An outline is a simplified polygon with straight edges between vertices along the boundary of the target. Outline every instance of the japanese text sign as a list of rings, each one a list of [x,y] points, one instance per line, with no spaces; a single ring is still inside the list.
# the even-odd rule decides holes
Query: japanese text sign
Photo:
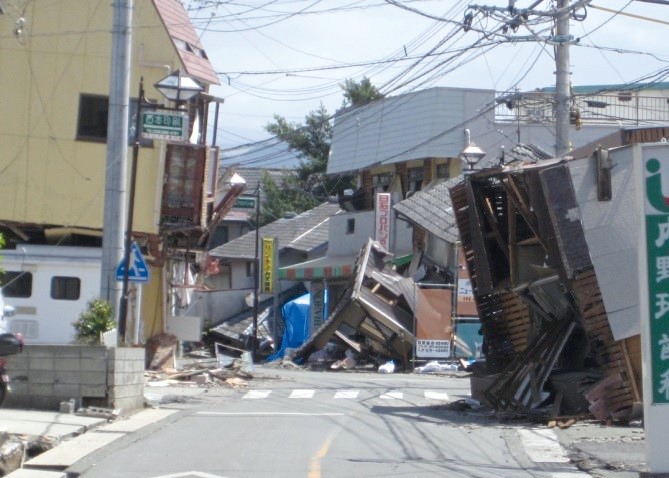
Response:
[[[158,111],[142,112],[141,119],[141,135],[143,138],[179,141],[186,141],[188,136],[188,115],[184,112],[177,112],[156,110]]]
[[[652,402],[658,404],[669,403],[669,197],[663,194],[662,175],[669,175],[669,153],[655,149],[646,149],[643,155],[644,182],[643,186],[647,252],[646,257],[648,276],[648,305],[649,317],[642,317],[642,327],[646,327],[646,320],[649,325],[649,341],[651,356],[650,368],[652,383]]]
[[[391,219],[391,193],[376,193],[375,214],[375,240],[388,251],[390,249]]]
[[[262,265],[261,288],[261,293],[273,293],[275,272],[274,269],[275,264],[274,260],[275,238],[271,237],[262,237]]]

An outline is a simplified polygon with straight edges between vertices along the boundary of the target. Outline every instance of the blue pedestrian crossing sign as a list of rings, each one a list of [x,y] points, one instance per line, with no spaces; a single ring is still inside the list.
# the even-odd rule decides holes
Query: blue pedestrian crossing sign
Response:
[[[131,246],[129,261],[128,281],[130,282],[145,283],[149,281],[149,271],[146,263],[137,244],[133,242]],[[124,260],[121,260],[116,271],[116,277],[117,281],[123,281],[125,271]]]

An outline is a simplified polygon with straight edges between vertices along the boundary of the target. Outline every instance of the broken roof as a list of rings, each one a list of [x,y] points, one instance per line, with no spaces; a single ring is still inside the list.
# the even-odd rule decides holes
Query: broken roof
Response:
[[[282,218],[260,228],[259,237],[277,237],[279,250],[289,248],[305,252],[309,252],[328,243],[328,237],[329,217],[342,211],[338,204],[324,203],[308,211],[302,213],[292,218]],[[235,259],[251,259],[255,257],[255,248],[254,244],[255,230],[250,232],[210,251],[210,255],[215,257]]]
[[[174,45],[186,71],[189,75],[205,83],[219,85],[220,83],[195,30],[180,0],[153,0],[156,9]]]
[[[452,243],[458,240],[459,236],[450,198],[449,189],[462,181],[463,177],[459,176],[447,180],[429,189],[417,192],[409,198],[402,201],[394,206],[395,210],[405,216],[412,222],[445,241]]]

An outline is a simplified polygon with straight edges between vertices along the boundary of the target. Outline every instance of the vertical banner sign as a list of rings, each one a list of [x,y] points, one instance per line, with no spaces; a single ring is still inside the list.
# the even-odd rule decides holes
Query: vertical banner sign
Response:
[[[391,212],[390,208],[391,204],[391,193],[376,193],[375,212],[375,240],[379,242],[388,251],[390,247],[391,221]]]
[[[261,293],[265,293],[269,294],[273,293],[275,272],[274,269],[274,246],[275,238],[271,237],[262,237],[262,260]]]
[[[650,148],[644,149],[643,162],[645,176],[644,183],[644,205],[646,232],[648,282],[649,318],[642,318],[642,327],[646,319],[650,324],[650,367],[652,378],[652,404],[669,404],[669,198],[665,197],[662,191],[662,174],[669,174],[669,154],[664,150]],[[660,156],[668,156],[663,159],[664,171],[661,170]]]

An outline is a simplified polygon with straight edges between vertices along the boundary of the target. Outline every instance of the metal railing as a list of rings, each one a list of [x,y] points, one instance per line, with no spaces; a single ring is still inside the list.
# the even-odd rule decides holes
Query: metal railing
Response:
[[[653,96],[645,96],[637,92],[622,92],[602,94],[578,94],[572,96],[572,124],[578,119],[581,123],[596,124],[620,124],[633,125],[669,122],[669,97]],[[555,123],[554,94],[541,92],[514,94],[500,99],[495,111],[495,121],[503,123]]]

